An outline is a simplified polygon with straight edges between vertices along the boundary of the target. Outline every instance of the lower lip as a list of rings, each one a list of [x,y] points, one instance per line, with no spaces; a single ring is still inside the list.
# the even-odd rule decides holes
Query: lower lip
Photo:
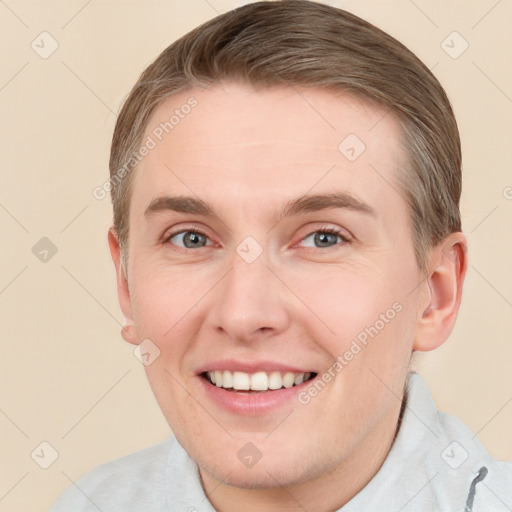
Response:
[[[293,386],[289,388],[282,388],[278,390],[271,390],[264,392],[242,392],[230,391],[220,387],[210,384],[203,376],[198,376],[199,384],[203,391],[210,399],[223,408],[231,412],[240,415],[253,416],[270,412],[286,404],[288,404],[294,399],[298,401],[297,396],[299,393],[312,383],[314,379],[311,379],[299,385]]]

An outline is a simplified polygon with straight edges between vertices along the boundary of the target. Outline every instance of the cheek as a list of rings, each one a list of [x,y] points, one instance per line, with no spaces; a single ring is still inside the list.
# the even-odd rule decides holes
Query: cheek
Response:
[[[299,292],[304,301],[319,317],[314,317],[315,325],[321,325],[322,332],[328,333],[321,338],[324,348],[334,360],[346,354],[342,361],[344,367],[343,371],[352,380],[361,378],[375,380],[368,368],[373,369],[394,387],[396,376],[401,376],[406,367],[413,346],[415,311],[412,296],[406,296],[410,290],[404,283],[408,281],[395,278],[397,270],[390,266],[385,270],[355,265],[351,267],[335,268],[303,285]],[[315,327],[316,337],[318,332]]]
[[[152,335],[158,338],[169,336],[180,320],[193,306],[197,300],[198,288],[196,283],[192,283],[187,273],[182,271],[172,272],[167,269],[154,267],[146,272],[140,272],[134,281],[131,291],[131,296],[134,313],[134,319],[141,334],[148,336]]]
[[[314,278],[305,280],[302,276],[302,282],[294,290],[308,309],[315,313],[316,322],[320,320],[323,325],[322,331],[328,329],[333,338],[337,340],[349,340],[356,336],[362,329],[379,318],[380,313],[384,312],[393,305],[395,292],[381,277],[376,271],[365,268],[346,267],[341,268],[332,267],[323,272],[316,272]]]

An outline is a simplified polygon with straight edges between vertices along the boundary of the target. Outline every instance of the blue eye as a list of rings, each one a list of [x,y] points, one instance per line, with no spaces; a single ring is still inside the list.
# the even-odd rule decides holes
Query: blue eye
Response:
[[[200,245],[204,239],[208,239],[207,235],[201,231],[196,229],[191,229],[189,230],[184,230],[172,233],[166,238],[165,242],[171,242],[172,239],[180,235],[186,235],[183,238],[183,242],[185,245],[184,249],[192,249],[205,247],[202,245]],[[191,246],[187,246],[188,243]]]
[[[313,236],[313,242],[318,245],[313,246],[316,248],[329,248],[337,245],[336,239],[338,238],[345,242],[351,242],[348,238],[342,235],[340,231],[334,228],[328,228],[324,229],[321,229],[313,232],[303,239],[303,241]],[[324,244],[332,244],[327,246]]]

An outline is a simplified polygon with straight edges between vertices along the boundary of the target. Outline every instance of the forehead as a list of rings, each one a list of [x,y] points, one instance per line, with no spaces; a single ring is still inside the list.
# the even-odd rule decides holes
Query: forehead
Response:
[[[283,86],[256,90],[247,85],[230,82],[217,84],[209,89],[194,88],[169,97],[156,108],[147,125],[143,141],[153,140],[152,148],[139,165],[134,178],[134,203],[140,210],[157,195],[200,195],[202,200],[224,207],[230,199],[251,202],[251,208],[273,204],[281,205],[283,200],[310,192],[326,192],[335,188],[351,192],[366,202],[372,202],[377,210],[389,203],[403,202],[395,182],[397,170],[405,161],[400,127],[392,115],[385,109],[348,94],[318,89]]]

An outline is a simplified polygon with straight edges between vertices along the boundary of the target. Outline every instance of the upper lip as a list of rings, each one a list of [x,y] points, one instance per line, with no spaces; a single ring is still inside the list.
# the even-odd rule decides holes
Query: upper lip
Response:
[[[232,372],[237,371],[251,374],[256,372],[265,371],[269,372],[276,371],[284,372],[301,373],[314,372],[310,367],[300,367],[289,365],[274,361],[246,361],[230,359],[221,359],[208,362],[197,369],[197,374],[201,374],[208,371],[222,371],[227,370]]]

